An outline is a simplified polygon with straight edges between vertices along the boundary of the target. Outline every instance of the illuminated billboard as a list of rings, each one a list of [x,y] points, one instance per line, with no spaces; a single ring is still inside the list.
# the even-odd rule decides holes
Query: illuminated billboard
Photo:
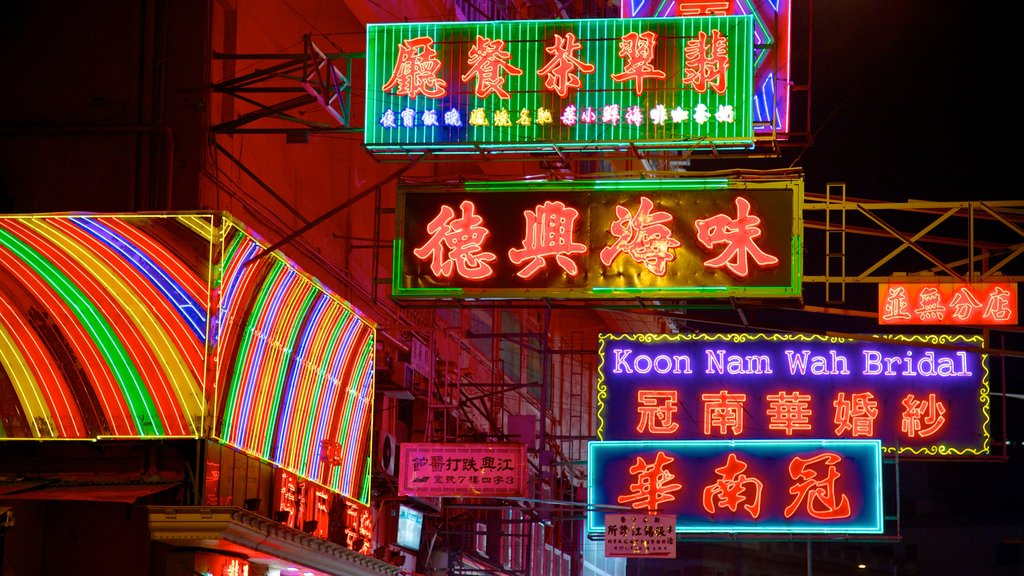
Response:
[[[694,334],[686,335],[601,335],[599,342],[598,397],[599,439],[613,440],[849,438],[878,438],[887,452],[911,455],[980,455],[989,452],[989,378],[986,354],[971,350],[983,344],[980,336],[894,336],[872,341],[852,340],[832,337],[767,334]]]
[[[792,6],[790,0],[774,0],[766,2],[751,0],[621,0],[621,14],[623,18],[671,17],[679,16],[700,17],[712,15],[748,15],[753,18],[754,60],[752,109],[755,133],[772,133],[783,140],[789,131],[790,99],[790,88],[793,83],[790,70],[791,50],[790,46]]]
[[[400,187],[392,292],[395,297],[596,298],[668,297],[672,298],[799,297],[802,268],[800,215],[802,180],[748,181],[723,178],[691,178],[671,180],[512,182],[467,182],[457,187]]]
[[[1016,283],[1004,283],[894,282],[879,284],[879,324],[886,325],[1016,325],[1018,321],[1018,308],[1017,287]]]
[[[588,491],[587,532],[607,533],[606,516],[610,508],[675,515],[675,533],[880,534],[884,532],[880,443],[876,440],[702,440],[698,441],[590,442],[588,448]]]
[[[58,439],[214,437],[354,499],[367,503],[369,440],[375,327],[343,301],[278,254],[251,261],[265,247],[229,217],[213,213],[154,215],[60,215],[0,217],[0,439]]]
[[[367,25],[367,88],[364,144],[372,152],[404,154],[431,149],[440,154],[540,150],[592,151],[633,145],[646,148],[687,149],[694,147],[749,147],[753,139],[752,99],[753,19],[750,15],[721,17],[376,24]]]
[[[527,493],[527,483],[530,473],[525,444],[507,443],[474,444],[462,443],[444,444],[440,443],[403,443],[400,450],[398,494],[423,497],[453,496],[476,497],[525,497]]]

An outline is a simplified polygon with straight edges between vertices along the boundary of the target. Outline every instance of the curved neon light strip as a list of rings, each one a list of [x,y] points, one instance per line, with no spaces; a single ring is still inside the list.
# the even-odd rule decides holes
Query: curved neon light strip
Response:
[[[148,255],[102,223],[95,220],[75,216],[72,221],[105,243],[152,282],[175,307],[200,341],[205,343],[206,333],[206,321],[205,308],[188,294],[181,285],[176,282]]]
[[[338,324],[341,328],[338,332],[343,335],[334,341],[333,346],[327,350],[332,360],[330,368],[327,373],[326,386],[323,395],[327,409],[319,411],[318,416],[307,425],[307,433],[311,433],[314,443],[312,449],[312,458],[308,464],[314,478],[323,480],[321,453],[322,449],[322,442],[327,432],[327,424],[330,418],[333,406],[337,400],[337,391],[339,379],[339,375],[343,365],[344,354],[342,353],[355,330],[358,326],[358,320],[346,309]]]
[[[317,421],[317,415],[327,412],[332,398],[327,395],[329,388],[327,382],[331,376],[341,339],[342,330],[350,314],[346,309],[328,300],[328,310],[324,317],[322,329],[322,337],[313,354],[315,365],[320,367],[315,380],[312,384],[308,401],[298,413],[308,415],[305,419],[294,424],[294,433],[304,440],[300,452],[293,454],[290,461],[300,470],[311,470],[314,462],[318,461],[321,450],[318,440],[313,431]]]
[[[163,426],[154,413],[155,407],[145,388],[140,375],[128,357],[127,352],[115,336],[114,332],[95,306],[65,274],[26,243],[6,230],[0,228],[0,241],[10,249],[16,256],[49,284],[70,308],[97,347],[104,361],[113,374],[126,402],[137,433],[143,435],[164,434]]]
[[[58,221],[35,219],[24,222],[34,232],[64,252],[58,253],[52,249],[46,250],[48,258],[74,279],[77,285],[110,323],[120,342],[131,357],[132,364],[137,367],[168,435],[192,436],[191,417],[202,412],[190,383],[190,377],[176,348],[164,339],[165,333],[149,307],[141,302],[119,274],[97,259],[96,254],[64,234],[57,226]],[[191,405],[179,404],[179,398],[190,397]],[[172,390],[184,385],[186,392]]]
[[[288,446],[301,447],[309,438],[304,439],[293,430],[296,421],[300,416],[299,408],[308,408],[306,399],[311,387],[307,378],[308,362],[315,362],[318,358],[311,355],[323,339],[325,332],[320,324],[328,309],[329,299],[324,293],[317,295],[310,314],[305,320],[305,325],[299,338],[296,357],[291,366],[290,373],[285,383],[282,401],[282,414],[281,421],[277,428],[273,459],[279,462],[289,462],[292,455],[284,452]],[[302,414],[310,413],[303,410]],[[293,442],[286,442],[289,438]]]
[[[102,286],[101,290],[108,291],[131,318],[151,349],[156,352],[167,376],[175,383],[176,391],[188,418],[202,412],[202,400],[195,395],[201,395],[200,379],[204,373],[202,367],[204,350],[178,316],[173,307],[150,282],[106,244],[67,220],[55,219],[50,222],[54,228],[82,246],[67,243],[64,249],[92,273]]]
[[[58,428],[60,437],[71,438],[84,436],[85,425],[80,412],[75,404],[69,400],[70,392],[66,380],[54,368],[52,358],[36,334],[27,324],[21,314],[12,308],[4,298],[0,298],[0,361],[5,367],[19,400],[27,422],[33,431],[33,437],[40,438],[52,435],[52,431],[44,436],[40,426],[40,420],[47,423],[50,430]]]

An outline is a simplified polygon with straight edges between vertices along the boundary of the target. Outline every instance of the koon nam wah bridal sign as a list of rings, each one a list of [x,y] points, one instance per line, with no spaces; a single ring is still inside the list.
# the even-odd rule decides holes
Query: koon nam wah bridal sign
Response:
[[[811,336],[748,334],[689,335],[601,335],[599,343],[598,399],[600,440],[765,439],[880,439],[884,452],[911,455],[987,455],[990,437],[988,355],[971,349],[981,346],[981,336],[895,336],[877,340],[856,340]]]

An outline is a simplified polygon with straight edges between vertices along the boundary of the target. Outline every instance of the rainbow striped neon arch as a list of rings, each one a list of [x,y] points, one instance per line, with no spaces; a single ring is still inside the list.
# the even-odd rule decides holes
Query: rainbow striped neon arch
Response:
[[[212,437],[355,499],[367,501],[375,328],[347,304],[278,254],[253,262],[263,245],[231,218],[212,213],[145,215],[53,215],[0,217],[0,439],[60,439]]]

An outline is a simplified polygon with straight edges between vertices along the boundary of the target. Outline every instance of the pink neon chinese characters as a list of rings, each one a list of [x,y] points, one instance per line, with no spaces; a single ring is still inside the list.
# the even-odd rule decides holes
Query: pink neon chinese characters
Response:
[[[750,204],[744,197],[737,197],[735,201],[737,209],[737,218],[731,219],[727,214],[718,214],[706,219],[695,220],[698,241],[709,250],[720,244],[726,245],[721,254],[703,263],[710,268],[725,268],[736,277],[743,279],[749,275],[748,259],[752,259],[759,267],[764,268],[778,264],[778,258],[763,251],[754,241],[763,234],[758,225],[761,221],[759,217],[750,214]]]
[[[710,38],[705,31],[699,31],[697,37],[687,41],[684,53],[685,57],[683,85],[692,86],[695,91],[701,94],[705,93],[709,88],[718,94],[723,96],[727,88],[727,73],[730,63],[728,52],[728,38],[717,29],[713,29]]]
[[[902,401],[903,411],[901,419],[901,431],[911,438],[917,437],[924,438],[931,436],[940,430],[945,423],[946,408],[943,402],[937,400],[935,394],[931,392],[926,399],[915,399],[914,394],[908,394]]]
[[[872,392],[852,393],[847,400],[844,392],[839,392],[833,403],[835,410],[834,422],[836,436],[840,436],[847,432],[854,436],[870,437],[874,435],[874,422],[878,415],[877,403]]]
[[[554,92],[563,98],[567,96],[570,88],[578,88],[582,85],[580,77],[574,72],[578,69],[584,73],[593,73],[596,69],[594,65],[582,61],[573,54],[582,48],[574,33],[568,32],[564,37],[558,34],[554,34],[554,44],[544,49],[553,57],[538,71],[538,75],[545,77],[545,87]]]
[[[497,259],[497,255],[483,250],[482,245],[490,233],[488,229],[481,225],[484,219],[475,213],[475,205],[470,201],[463,201],[460,205],[462,215],[456,219],[454,209],[446,205],[442,206],[437,216],[427,226],[427,232],[432,236],[425,244],[413,250],[413,254],[422,260],[430,259],[430,267],[433,274],[440,277],[449,278],[455,273],[466,279],[479,280],[490,277],[494,272],[488,263]]]
[[[661,211],[651,213],[654,206],[649,198],[642,196],[636,215],[632,214],[627,207],[619,205],[615,207],[617,220],[612,223],[608,231],[617,239],[613,244],[602,249],[599,256],[603,265],[608,266],[622,253],[629,254],[636,262],[645,266],[653,275],[664,276],[667,270],[667,263],[675,259],[674,248],[680,246],[680,241],[672,237],[672,231],[664,224],[672,222],[673,217],[670,213]]]
[[[811,399],[810,395],[793,392],[789,393],[781,391],[775,394],[768,395],[769,407],[766,414],[770,416],[768,428],[772,430],[783,430],[787,436],[791,436],[795,430],[807,431],[812,429],[809,419],[812,413],[809,403]]]
[[[638,456],[635,464],[629,468],[629,473],[634,476],[636,481],[629,486],[630,493],[616,497],[619,504],[631,504],[633,508],[640,509],[657,510],[661,503],[673,501],[677,498],[673,493],[682,489],[682,484],[668,483],[675,478],[675,474],[666,469],[666,465],[676,460],[668,456],[660,450],[650,465],[643,458]]]
[[[784,510],[785,518],[791,518],[802,503],[806,502],[806,511],[813,518],[824,520],[839,519],[851,516],[851,507],[848,497],[837,493],[836,482],[841,476],[840,472],[836,469],[836,465],[842,461],[842,457],[836,453],[825,452],[809,458],[794,457],[789,466],[789,474],[795,482],[788,490],[795,498]],[[824,475],[820,473],[824,467]]]
[[[408,96],[414,100],[419,93],[431,98],[440,98],[446,95],[446,81],[436,76],[441,64],[433,47],[433,41],[431,37],[424,36],[416,38],[404,40],[399,46],[396,64],[392,75],[388,82],[382,86],[382,90],[386,91],[396,87],[396,94]]]
[[[643,83],[645,78],[665,79],[666,75],[664,71],[656,69],[651,63],[655,56],[654,52],[657,41],[657,34],[651,31],[646,31],[642,33],[632,32],[621,36],[618,55],[625,60],[622,73],[611,74],[612,79],[618,82],[635,81],[634,89],[637,95],[641,95],[644,89]]]
[[[579,212],[559,201],[553,202],[548,201],[532,210],[523,211],[527,227],[522,249],[511,248],[508,253],[512,263],[517,265],[529,260],[528,264],[517,273],[520,278],[529,279],[546,266],[545,257],[553,256],[560,267],[572,277],[579,273],[578,265],[570,258],[574,254],[582,254],[587,252],[587,245],[573,241],[573,233]]]
[[[731,394],[723,390],[717,393],[706,393],[701,396],[704,403],[704,435],[710,435],[714,427],[718,427],[718,434],[725,435],[731,429],[733,435],[738,436],[742,434],[744,425],[743,418],[743,406],[746,400],[746,393]]]
[[[890,321],[903,319],[908,321],[911,317],[909,310],[909,298],[905,287],[901,286],[890,287],[886,296],[884,307],[883,319]]]
[[[637,411],[641,419],[636,428],[637,432],[642,433],[646,430],[653,434],[670,434],[676,432],[679,427],[679,423],[673,421],[673,416],[678,410],[678,392],[674,390],[637,390]]]
[[[980,309],[982,305],[968,289],[964,287],[959,289],[949,303],[949,306],[954,309],[952,317],[960,321],[967,321],[973,316],[976,310]]]
[[[477,76],[475,94],[480,98],[484,98],[493,92],[501,98],[509,99],[510,95],[503,87],[506,79],[502,75],[502,71],[515,76],[522,75],[523,70],[513,65],[509,61],[512,55],[505,50],[505,40],[491,39],[478,35],[474,46],[470,48],[468,58],[469,70],[460,78],[464,81],[469,81],[472,77]]]
[[[1010,303],[1010,292],[1001,288],[997,287],[989,294],[983,315],[986,319],[990,317],[997,321],[1004,321],[1010,318],[1013,313]]]
[[[754,520],[760,515],[763,484],[759,479],[743,474],[749,465],[738,459],[734,453],[729,453],[726,464],[714,470],[719,477],[713,484],[706,486],[703,492],[703,508],[710,513],[714,513],[717,508],[727,508],[735,513],[740,504],[746,502],[743,506]]]

